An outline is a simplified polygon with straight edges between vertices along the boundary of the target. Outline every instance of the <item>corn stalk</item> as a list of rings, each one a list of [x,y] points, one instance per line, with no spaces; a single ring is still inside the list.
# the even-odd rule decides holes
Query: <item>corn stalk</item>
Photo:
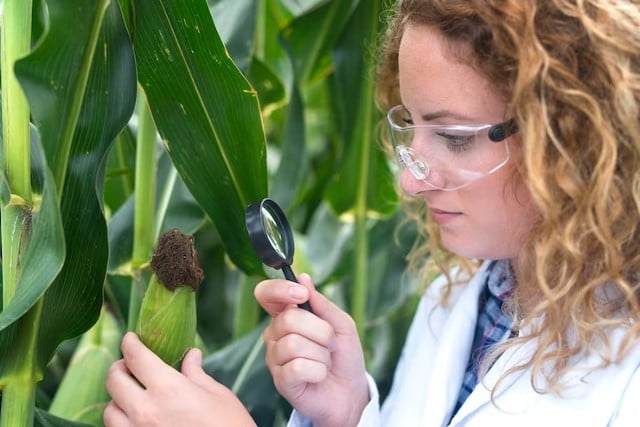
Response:
[[[99,272],[107,260],[95,261],[100,252],[101,233],[100,220],[104,221],[95,189],[104,152],[119,129],[131,98],[122,97],[117,106],[85,101],[106,90],[99,85],[112,83],[95,77],[108,68],[115,49],[119,49],[115,28],[122,25],[119,13],[108,0],[92,2],[51,0],[46,5],[51,19],[35,48],[31,51],[31,25],[32,7],[37,7],[38,14],[44,10],[43,2],[4,1],[2,49],[3,59],[3,152],[8,153],[3,162],[2,234],[2,252],[12,256],[3,258],[3,303],[0,315],[0,386],[3,390],[2,413],[0,420],[2,426],[31,425],[34,421],[35,390],[52,355],[61,342],[76,335],[92,325],[99,315],[102,279]],[[118,58],[120,70],[127,71],[126,53]],[[72,20],[78,23],[71,40],[67,28]],[[87,118],[101,114],[110,115],[110,120],[91,120]],[[90,235],[94,239],[84,242],[76,236]],[[101,57],[95,57],[96,48],[101,42]],[[31,115],[36,131],[29,133]],[[30,108],[25,109],[24,99],[28,100]]]
[[[3,170],[10,197],[2,202],[2,269],[3,273],[2,296],[2,307],[7,307],[14,297],[20,280],[20,265],[23,246],[30,237],[31,212],[33,208],[31,191],[30,170],[29,107],[13,71],[14,63],[29,52],[31,40],[31,21],[22,18],[31,15],[31,1],[10,0],[5,2],[2,26],[2,63],[1,67],[3,95],[2,99],[3,135]],[[38,331],[27,327],[26,333],[21,340],[22,346],[13,350],[22,354],[11,359],[11,366],[4,369],[5,374],[1,385],[3,389],[2,410],[0,410],[0,426],[21,425],[28,425],[32,423],[36,381],[39,373],[34,364],[35,341]],[[36,303],[25,316],[34,323],[38,323],[42,307],[41,303]]]

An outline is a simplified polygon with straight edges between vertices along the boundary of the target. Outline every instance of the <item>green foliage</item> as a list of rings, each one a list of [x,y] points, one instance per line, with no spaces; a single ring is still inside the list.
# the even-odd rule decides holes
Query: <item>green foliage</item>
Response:
[[[28,34],[27,50],[2,67],[3,76],[13,70],[29,104],[26,118],[4,117],[3,130],[31,128],[30,142],[16,149],[15,140],[4,141],[0,189],[3,255],[15,248],[16,258],[4,256],[0,321],[0,387],[2,391],[4,425],[11,425],[14,401],[23,402],[26,424],[68,426],[99,423],[98,419],[64,418],[49,413],[51,400],[63,407],[57,392],[69,393],[68,378],[79,368],[69,364],[69,352],[81,349],[102,310],[107,310],[123,329],[134,324],[149,277],[150,249],[160,234],[175,227],[194,237],[205,279],[197,293],[198,335],[206,354],[205,370],[237,393],[260,426],[282,426],[290,408],[277,395],[265,366],[261,334],[267,320],[251,294],[258,280],[281,273],[262,266],[249,244],[244,225],[244,208],[267,194],[285,208],[297,239],[293,270],[312,274],[319,289],[352,314],[360,330],[370,370],[385,393],[418,295],[403,275],[411,232],[392,237],[401,218],[388,160],[380,147],[373,87],[376,41],[381,31],[383,0],[321,0],[302,2],[287,0],[142,0],[35,0],[27,32],[3,34],[3,41]],[[14,95],[3,78],[3,106]],[[5,12],[25,0],[3,0]],[[13,158],[16,150],[28,160]]]

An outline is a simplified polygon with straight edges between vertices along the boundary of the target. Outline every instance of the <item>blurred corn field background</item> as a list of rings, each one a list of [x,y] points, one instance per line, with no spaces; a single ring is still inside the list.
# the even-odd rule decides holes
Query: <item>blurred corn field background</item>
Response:
[[[0,191],[2,234],[2,292],[0,320],[0,427],[101,425],[101,413],[108,400],[104,385],[105,370],[119,356],[119,342],[125,330],[135,330],[143,294],[151,274],[148,266],[160,233],[176,228],[193,237],[205,278],[197,293],[197,343],[205,352],[205,370],[239,395],[259,426],[284,426],[291,408],[277,394],[265,365],[261,333],[268,320],[253,298],[253,287],[265,277],[279,277],[282,273],[262,266],[250,246],[244,224],[244,208],[267,195],[284,207],[295,234],[294,272],[310,272],[320,290],[353,315],[361,335],[369,369],[385,395],[419,292],[405,275],[405,256],[413,241],[411,228],[397,228],[402,219],[390,163],[379,146],[381,112],[376,109],[373,90],[376,46],[384,25],[383,14],[390,0],[2,0],[2,152]]]

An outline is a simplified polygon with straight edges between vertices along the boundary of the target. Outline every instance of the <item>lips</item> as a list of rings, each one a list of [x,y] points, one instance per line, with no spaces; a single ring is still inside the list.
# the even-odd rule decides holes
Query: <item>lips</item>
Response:
[[[430,208],[431,219],[438,225],[443,225],[448,223],[461,216],[463,214],[460,212],[450,211],[434,208]]]

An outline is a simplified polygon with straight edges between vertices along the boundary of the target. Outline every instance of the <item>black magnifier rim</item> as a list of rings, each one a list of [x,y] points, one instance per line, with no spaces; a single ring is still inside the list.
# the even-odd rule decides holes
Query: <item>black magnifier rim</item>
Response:
[[[255,251],[264,264],[276,269],[280,269],[284,264],[291,265],[293,260],[294,246],[294,241],[291,229],[285,214],[276,202],[268,198],[265,198],[248,206],[246,210],[246,226],[250,241]],[[269,211],[276,222],[283,238],[285,258],[281,256],[271,243],[264,226],[264,220],[263,209]]]

